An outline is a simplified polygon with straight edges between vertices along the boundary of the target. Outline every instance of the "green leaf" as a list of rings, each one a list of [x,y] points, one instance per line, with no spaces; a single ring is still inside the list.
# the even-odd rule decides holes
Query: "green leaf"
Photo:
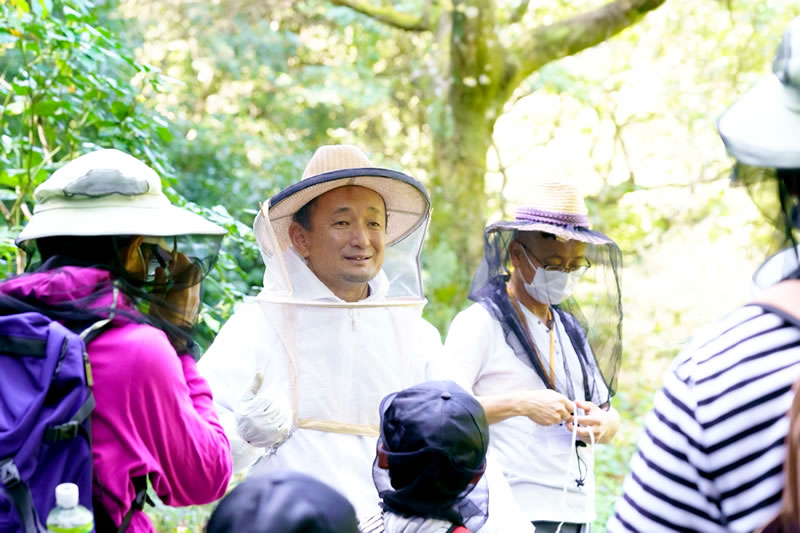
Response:
[[[17,11],[21,13],[30,13],[31,9],[27,1],[25,0],[10,0],[11,5],[16,7]]]
[[[219,321],[213,317],[208,313],[204,313],[202,319],[203,323],[215,334],[219,332],[221,325]]]
[[[161,140],[166,143],[173,141],[173,134],[169,128],[162,126],[156,127],[156,131]]]
[[[12,190],[8,189],[0,189],[0,200],[7,201],[14,201],[18,198],[17,197],[16,193]]]
[[[52,10],[52,0],[34,0],[32,6],[31,5],[33,13],[36,15],[43,18],[47,18]]]
[[[111,106],[111,110],[115,117],[119,120],[124,120],[129,114],[130,109],[128,105],[121,101],[114,101]]]
[[[63,104],[63,102],[52,100],[48,100],[46,101],[41,101],[36,104],[35,111],[37,115],[42,116],[46,116],[54,114],[57,110],[61,108]]]
[[[73,20],[82,18],[82,14],[75,10],[69,5],[62,5],[62,12],[67,18]]]
[[[10,33],[11,32],[0,31],[0,45],[14,43],[18,40],[17,36]]]
[[[21,114],[25,111],[26,107],[26,100],[16,100],[4,108],[4,113],[8,115],[12,115],[12,116]]]

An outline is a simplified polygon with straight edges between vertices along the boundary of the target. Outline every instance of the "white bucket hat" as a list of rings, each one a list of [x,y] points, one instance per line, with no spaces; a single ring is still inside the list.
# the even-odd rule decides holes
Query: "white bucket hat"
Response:
[[[426,188],[412,177],[397,171],[375,167],[358,147],[350,145],[321,146],[314,154],[305,169],[300,181],[284,189],[269,200],[268,215],[281,252],[285,252],[291,243],[288,230],[295,213],[313,199],[335,188],[352,185],[368,188],[378,193],[384,200],[388,217],[386,241],[387,247],[400,241],[427,221],[430,210],[430,200]],[[269,230],[263,216],[260,212],[253,223],[257,242],[263,250],[273,252],[269,237]]]
[[[152,168],[130,155],[115,149],[102,149],[81,156],[60,168],[34,191],[35,206],[33,216],[17,238],[18,244],[31,239],[55,236],[141,235],[162,237],[181,235],[224,235],[227,230],[193,213],[172,205],[162,191],[160,177]]]
[[[800,16],[790,23],[779,46],[773,65],[773,75],[760,83],[736,102],[718,119],[717,126],[721,137],[729,153],[739,162],[758,167],[781,168],[800,168]]]

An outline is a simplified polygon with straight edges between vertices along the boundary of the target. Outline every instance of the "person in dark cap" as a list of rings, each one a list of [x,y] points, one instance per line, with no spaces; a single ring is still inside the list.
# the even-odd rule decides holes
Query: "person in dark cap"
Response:
[[[281,471],[248,478],[236,487],[221,501],[212,514],[206,528],[207,533],[359,533],[354,507],[338,492],[322,482],[299,472]]]
[[[488,499],[485,483],[479,483],[485,470],[489,438],[488,420],[480,402],[452,381],[430,381],[387,396],[381,403],[381,424],[373,475],[382,503],[382,511],[361,524],[362,533],[401,533],[467,532],[466,524],[474,532],[486,522]]]

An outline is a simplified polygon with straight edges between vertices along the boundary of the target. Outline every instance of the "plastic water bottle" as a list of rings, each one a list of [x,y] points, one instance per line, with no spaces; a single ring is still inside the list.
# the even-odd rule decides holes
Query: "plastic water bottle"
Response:
[[[73,483],[61,483],[55,489],[56,505],[47,516],[46,526],[48,532],[65,533],[91,533],[94,526],[93,513],[85,507],[79,504],[79,487]]]

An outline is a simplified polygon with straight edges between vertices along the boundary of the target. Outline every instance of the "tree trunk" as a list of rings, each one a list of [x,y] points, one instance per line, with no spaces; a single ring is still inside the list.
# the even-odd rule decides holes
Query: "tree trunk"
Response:
[[[457,261],[456,278],[450,279],[442,286],[433,287],[434,291],[449,305],[461,306],[468,290],[472,275],[483,253],[483,234],[487,213],[486,209],[487,199],[485,189],[486,155],[490,145],[493,122],[486,119],[482,109],[461,110],[453,109],[453,135],[434,139],[434,170],[430,185],[433,208],[433,214],[427,249],[432,250],[440,257],[444,253],[451,252],[450,256]]]
[[[444,253],[455,263],[454,276],[431,287],[435,291],[436,302],[448,306],[441,319],[447,324],[452,315],[463,306],[472,276],[483,254],[483,232],[487,215],[487,196],[485,190],[486,158],[491,143],[497,108],[503,104],[498,97],[498,83],[494,74],[502,71],[503,57],[500,48],[492,45],[492,40],[489,36],[495,29],[494,10],[491,2],[464,2],[475,11],[469,13],[456,7],[450,14],[449,49],[449,65],[446,71],[449,81],[447,104],[437,127],[433,128],[433,155],[431,185],[433,216],[427,250],[433,251],[438,262],[443,260]]]
[[[606,4],[550,24],[545,24],[525,31],[508,47],[501,46],[499,35],[507,25],[522,23],[530,2],[519,0],[510,17],[497,8],[495,0],[452,0],[448,3],[425,2],[422,12],[412,15],[396,10],[385,2],[374,3],[370,0],[331,0],[334,4],[345,5],[378,21],[406,31],[433,31],[436,36],[440,87],[447,87],[447,97],[433,104],[429,119],[433,140],[433,156],[430,189],[434,210],[425,256],[430,278],[427,289],[436,305],[427,307],[428,317],[442,329],[463,306],[470,282],[483,251],[483,230],[487,217],[485,185],[486,157],[492,141],[493,127],[506,102],[521,82],[544,65],[605,41],[643,18],[645,14],[661,6],[667,0],[610,0]]]

